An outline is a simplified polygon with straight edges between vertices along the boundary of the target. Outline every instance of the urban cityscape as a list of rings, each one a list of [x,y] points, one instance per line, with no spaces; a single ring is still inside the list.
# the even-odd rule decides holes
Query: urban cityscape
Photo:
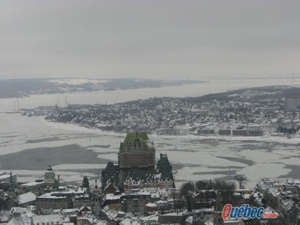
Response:
[[[300,0],[239,1],[235,0],[166,0],[160,1],[134,0],[0,0],[0,225],[300,225],[300,22]]]
[[[120,143],[119,152],[114,156],[118,159],[118,163],[108,162],[105,168],[99,168],[99,179],[93,180],[84,175],[81,185],[71,185],[61,181],[61,176],[54,171],[50,165],[45,168],[44,176],[26,183],[20,183],[17,179],[18,175],[11,172],[0,174],[1,196],[1,221],[11,224],[122,224],[240,224],[240,219],[233,219],[223,222],[221,210],[225,205],[230,203],[234,206],[245,205],[264,207],[267,213],[276,214],[277,218],[247,219],[243,220],[244,224],[295,224],[299,218],[298,211],[300,184],[300,179],[273,180],[268,178],[259,179],[254,189],[245,188],[244,184],[248,181],[245,176],[235,176],[235,182],[230,182],[218,180],[201,180],[194,182],[186,182],[181,187],[177,187],[172,172],[172,164],[166,154],[160,154],[156,162],[156,155],[155,144],[151,141],[146,133],[136,132],[127,134],[125,140]]]

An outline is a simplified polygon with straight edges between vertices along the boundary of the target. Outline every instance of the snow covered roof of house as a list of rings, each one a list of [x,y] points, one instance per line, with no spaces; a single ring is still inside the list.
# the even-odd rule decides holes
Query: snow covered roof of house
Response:
[[[27,192],[27,193],[19,195],[17,201],[18,199],[18,203],[19,205],[35,201],[36,199],[36,195],[31,192]]]
[[[54,224],[58,224],[56,223],[59,222],[59,224],[62,224],[63,220],[61,215],[33,215],[32,220],[33,218],[33,224],[41,224],[45,223],[46,225],[46,222],[50,224],[53,222]]]
[[[158,200],[160,201],[156,201],[156,203],[157,205],[161,205],[168,204],[168,201]]]
[[[157,221],[158,223],[158,215],[157,214],[153,214],[155,215],[151,215],[146,217],[140,217],[141,220],[145,222],[150,221]]]
[[[152,203],[148,203],[144,206],[149,207],[153,208],[158,206],[156,205],[158,204]]]
[[[142,222],[136,219],[128,218],[127,218],[120,222],[120,225],[140,225],[141,223]]]
[[[107,194],[105,196],[105,200],[119,200],[121,196],[121,195]]]
[[[20,216],[22,217],[14,217],[6,224],[9,225],[18,225],[22,224],[23,225],[31,225],[31,219],[29,217],[25,216]]]
[[[30,182],[28,183],[23,184],[20,186],[25,187],[30,187],[44,184],[44,182]]]
[[[39,199],[43,199],[47,198],[52,199],[66,199],[66,197],[64,196],[56,196],[51,194],[53,193],[47,193],[43,195],[42,195],[36,198]]]
[[[12,207],[10,211],[12,212],[10,213],[26,213],[26,208],[18,207],[14,207],[13,208]]]
[[[64,188],[65,190],[57,192],[52,192],[53,195],[61,195],[76,194],[83,194],[85,193],[85,189],[83,188],[73,189],[69,189],[63,186],[60,186],[60,188]]]
[[[125,215],[120,213],[122,212],[121,211],[111,210],[110,210],[108,206],[107,206],[103,208],[102,211],[108,218],[116,220],[117,218],[117,220],[120,219],[120,215],[122,217]]]

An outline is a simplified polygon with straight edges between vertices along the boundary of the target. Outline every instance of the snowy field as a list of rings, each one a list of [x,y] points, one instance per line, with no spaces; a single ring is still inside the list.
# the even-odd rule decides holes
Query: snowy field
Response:
[[[12,171],[18,174],[18,181],[32,181],[43,176],[44,170],[48,165],[52,165],[56,173],[61,175],[62,180],[69,182],[81,182],[84,175],[88,176],[91,180],[100,179],[101,170],[109,160],[117,163],[117,155],[119,144],[124,139],[124,135],[103,132],[98,130],[91,130],[73,125],[47,122],[41,117],[29,117],[18,114],[1,114],[0,145],[0,171]],[[231,180],[235,174],[245,174],[249,180],[245,186],[252,188],[261,177],[282,178],[288,177],[298,178],[300,150],[298,143],[300,139],[270,138],[228,138],[185,136],[181,137],[161,136],[150,136],[156,147],[156,157],[159,158],[159,153],[166,153],[173,166],[177,186],[188,180],[194,181],[198,180],[217,179]]]

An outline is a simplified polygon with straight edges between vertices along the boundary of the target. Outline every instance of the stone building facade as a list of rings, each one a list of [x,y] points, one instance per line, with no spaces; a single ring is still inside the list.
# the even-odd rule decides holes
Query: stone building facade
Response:
[[[44,183],[47,185],[52,185],[54,183],[55,179],[55,174],[51,166],[48,166],[45,172],[44,177]]]
[[[138,213],[142,213],[142,215],[145,211],[145,205],[150,202],[151,202],[151,194],[146,192],[142,193],[138,193],[127,195],[122,195],[120,200],[121,204],[121,210],[124,212]]]
[[[67,209],[68,207],[68,202],[67,197],[63,196],[54,196],[50,194],[52,193],[48,193],[41,196],[37,197],[36,202],[36,206],[37,214],[48,214],[52,213],[52,210],[57,209]]]

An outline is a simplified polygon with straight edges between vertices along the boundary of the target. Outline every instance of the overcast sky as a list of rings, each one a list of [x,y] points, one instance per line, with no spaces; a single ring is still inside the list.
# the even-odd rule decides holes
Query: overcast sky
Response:
[[[300,0],[199,0],[195,1],[183,0],[179,1],[149,0],[118,0],[95,1],[83,0],[38,0],[34,1],[20,0],[0,0],[0,79],[16,78],[49,77],[60,77],[121,78],[126,77],[149,78],[186,78],[189,73],[191,78],[202,77],[244,77],[287,76],[293,73],[300,74]]]

